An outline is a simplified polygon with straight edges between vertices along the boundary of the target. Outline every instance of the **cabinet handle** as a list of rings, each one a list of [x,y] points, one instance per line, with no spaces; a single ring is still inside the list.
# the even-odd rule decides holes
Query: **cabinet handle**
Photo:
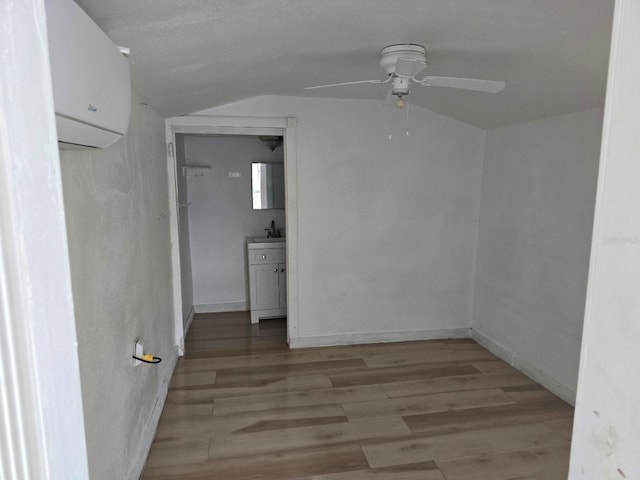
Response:
[[[278,272],[278,269],[276,268],[275,267],[274,272]]]
[[[281,269],[281,272],[285,272],[285,269]]]
[[[267,258],[266,255],[262,255],[262,259],[266,259]]]

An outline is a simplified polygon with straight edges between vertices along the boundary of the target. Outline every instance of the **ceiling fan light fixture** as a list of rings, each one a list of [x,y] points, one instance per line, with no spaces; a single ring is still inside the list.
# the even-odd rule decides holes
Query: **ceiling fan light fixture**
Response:
[[[259,136],[259,140],[273,152],[274,150],[282,145],[283,141],[283,137],[281,136]]]
[[[402,96],[399,95],[397,100],[396,105],[398,108],[403,108],[405,105],[405,103]]]
[[[409,94],[409,90],[410,86],[409,78],[405,77],[394,77],[392,83],[392,94],[396,96],[404,96]]]

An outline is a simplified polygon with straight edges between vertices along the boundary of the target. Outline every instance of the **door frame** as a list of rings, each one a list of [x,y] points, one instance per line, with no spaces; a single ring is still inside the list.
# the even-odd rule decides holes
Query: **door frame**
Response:
[[[0,42],[3,46],[3,58],[0,65],[0,205],[0,478],[89,479],[75,319],[59,156],[58,151],[46,29],[46,12],[43,0],[25,0],[12,8],[4,8],[0,20]]]
[[[298,338],[298,213],[297,178],[296,136],[297,119],[293,117],[208,116],[204,115],[188,115],[166,119],[167,164],[168,170],[170,223],[171,233],[171,254],[173,281],[173,296],[175,331],[175,342],[180,356],[184,355],[184,321],[182,311],[182,295],[180,261],[179,214],[177,179],[177,161],[175,151],[175,134],[250,135],[283,135],[285,178],[285,198],[287,282],[287,342],[291,345],[291,340]]]

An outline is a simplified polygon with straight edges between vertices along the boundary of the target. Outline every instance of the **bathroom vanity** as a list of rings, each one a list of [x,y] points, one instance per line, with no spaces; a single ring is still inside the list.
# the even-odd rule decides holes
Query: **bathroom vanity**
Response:
[[[286,316],[286,243],[284,238],[247,238],[247,245],[251,321],[252,325],[258,322],[261,318],[273,318]]]

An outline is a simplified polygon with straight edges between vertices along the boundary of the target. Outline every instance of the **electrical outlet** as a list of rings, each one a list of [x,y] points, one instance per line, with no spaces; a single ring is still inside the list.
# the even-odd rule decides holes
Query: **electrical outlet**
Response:
[[[139,338],[134,341],[134,345],[133,354],[135,357],[142,358],[144,351],[144,349],[140,339]],[[134,366],[139,366],[142,362],[136,359],[132,359],[134,360]]]

